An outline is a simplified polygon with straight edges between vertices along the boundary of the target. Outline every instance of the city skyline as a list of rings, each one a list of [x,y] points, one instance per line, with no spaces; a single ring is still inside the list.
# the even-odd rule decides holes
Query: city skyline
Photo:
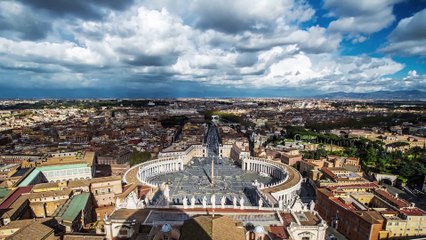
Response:
[[[31,1],[0,1],[0,95],[7,98],[55,97],[60,98],[105,97],[308,97],[333,92],[366,92],[426,89],[426,1],[381,0],[377,1],[339,1],[335,0],[313,1],[235,1],[231,3],[224,1],[155,1],[151,0],[141,1],[56,1],[35,0]]]

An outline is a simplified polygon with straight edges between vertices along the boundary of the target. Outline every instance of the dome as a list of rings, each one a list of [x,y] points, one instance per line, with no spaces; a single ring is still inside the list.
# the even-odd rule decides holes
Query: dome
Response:
[[[164,224],[161,229],[161,232],[166,233],[171,232],[172,228],[170,224]]]
[[[264,234],[265,232],[264,228],[261,226],[256,226],[254,230],[254,233],[259,234]]]

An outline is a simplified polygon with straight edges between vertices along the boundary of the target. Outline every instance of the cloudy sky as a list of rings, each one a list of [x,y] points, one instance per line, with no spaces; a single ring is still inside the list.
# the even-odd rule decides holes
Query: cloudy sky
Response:
[[[54,0],[0,1],[0,97],[154,97],[307,96],[337,91],[354,92],[366,92],[382,90],[426,90],[426,0],[300,0],[217,0],[213,1],[203,0]]]

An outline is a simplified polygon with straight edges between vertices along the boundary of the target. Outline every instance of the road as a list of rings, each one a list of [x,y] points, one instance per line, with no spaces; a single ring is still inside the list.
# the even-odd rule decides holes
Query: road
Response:
[[[212,157],[215,156],[217,156],[219,149],[219,139],[218,134],[217,127],[215,124],[211,124],[209,127],[208,132],[206,138],[206,142],[208,150],[208,155]]]

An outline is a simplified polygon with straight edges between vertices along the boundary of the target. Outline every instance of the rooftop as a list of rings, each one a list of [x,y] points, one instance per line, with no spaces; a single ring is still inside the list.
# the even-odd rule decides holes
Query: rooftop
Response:
[[[90,194],[85,192],[78,195],[74,195],[67,203],[57,210],[55,216],[63,218],[63,220],[71,222],[75,220],[76,218],[85,207],[89,199],[90,195]]]
[[[19,184],[18,186],[21,187],[30,185],[37,177],[40,173],[41,172],[37,169],[33,169],[30,174],[25,177]]]
[[[365,183],[361,183],[348,185],[336,186],[327,187],[327,189],[331,190],[332,191],[337,191],[346,189],[374,189],[378,187],[379,186],[375,183],[371,182],[367,182]]]
[[[5,238],[10,239],[15,239],[19,240],[26,239],[44,239],[54,233],[54,229],[51,228],[47,222],[51,221],[51,217],[46,219],[38,220],[31,219],[27,220],[22,220],[12,221],[9,225],[1,227],[2,230],[7,229],[14,229],[19,228],[19,230]]]
[[[90,185],[90,181],[88,180],[72,180],[68,181],[68,188],[72,188],[89,187]]]
[[[66,233],[63,237],[64,240],[103,240],[105,239],[105,235],[100,235],[92,234],[94,235],[89,235],[86,233]]]
[[[401,199],[394,196],[388,192],[384,190],[380,189],[376,189],[373,191],[379,195],[379,196],[383,198],[389,202],[393,205],[399,208],[408,207],[409,205],[409,203]]]
[[[224,216],[217,216],[213,217],[210,215],[206,216],[197,216],[192,218],[185,221],[182,227],[182,233],[181,238],[190,240],[191,239],[204,239],[237,240],[245,240],[245,232],[243,227],[240,223],[236,221],[231,218]]]
[[[131,221],[135,220],[139,222],[144,222],[148,216],[151,211],[150,209],[118,209],[111,214],[110,219],[113,220],[127,220]]]
[[[282,184],[279,185],[274,187],[264,189],[263,191],[270,193],[271,192],[276,192],[282,190],[287,189],[295,185],[300,181],[301,181],[302,176],[301,175],[297,170],[292,167],[289,166],[282,163],[277,163],[280,164],[287,170],[288,178],[288,180]]]
[[[416,207],[403,207],[405,208],[401,208],[400,211],[404,214],[408,216],[426,216],[426,211],[423,210]]]
[[[72,192],[72,190],[70,189],[66,189],[62,190],[54,191],[49,191],[33,193],[29,194],[29,197],[27,197],[31,200],[32,199],[37,199],[50,197],[63,196],[70,196]]]
[[[302,226],[313,226],[317,225],[321,223],[321,219],[316,215],[311,212],[307,211],[304,212],[296,213],[295,214]]]
[[[16,201],[22,194],[31,192],[32,186],[28,186],[26,187],[18,187],[16,190],[11,193],[6,197],[3,200],[0,204],[0,209],[8,209],[12,203]]]
[[[273,240],[278,239],[288,239],[289,237],[288,233],[287,232],[284,228],[283,226],[270,226],[268,231]]]
[[[361,218],[369,223],[373,224],[377,224],[377,223],[385,221],[384,220],[384,218],[379,212],[375,211],[355,211],[354,213],[360,216]]]
[[[63,170],[67,169],[80,168],[87,167],[88,165],[84,163],[76,163],[78,164],[73,164],[57,165],[45,166],[37,167],[37,169],[43,172],[44,171],[48,171]]]
[[[32,191],[35,191],[43,189],[54,188],[59,187],[59,183],[55,182],[52,182],[48,183],[42,183],[34,185]]]
[[[0,188],[0,199],[5,198],[3,197],[7,196],[10,191],[9,189],[5,188]]]
[[[91,183],[109,182],[114,181],[120,181],[121,183],[122,176],[109,176],[105,177],[93,178],[89,180],[87,180]]]

